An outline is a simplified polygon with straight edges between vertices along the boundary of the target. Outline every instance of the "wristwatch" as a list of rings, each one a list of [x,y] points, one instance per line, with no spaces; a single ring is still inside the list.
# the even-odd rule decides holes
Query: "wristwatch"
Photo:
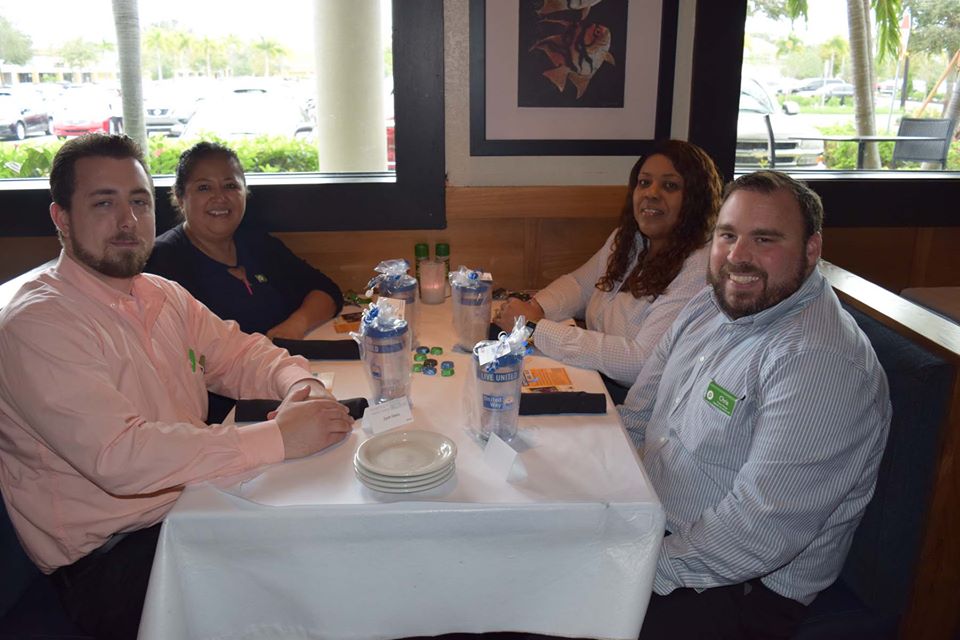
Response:
[[[537,323],[532,321],[527,321],[525,326],[530,329],[530,335],[528,341],[532,343],[533,341],[533,335],[537,327]]]

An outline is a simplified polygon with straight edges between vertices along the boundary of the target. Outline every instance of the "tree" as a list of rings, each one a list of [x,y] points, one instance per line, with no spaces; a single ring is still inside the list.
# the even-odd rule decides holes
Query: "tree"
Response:
[[[88,41],[80,37],[66,41],[61,47],[58,52],[68,67],[76,69],[87,67],[98,60],[103,52],[103,48],[100,44]]]
[[[911,26],[910,47],[911,51],[919,51],[935,54],[943,54],[949,61],[960,48],[960,0],[905,0],[905,5],[910,9],[912,22]],[[941,117],[952,119],[960,124],[960,70],[953,68],[953,89]]]
[[[0,15],[0,59],[7,63],[18,65],[26,64],[33,56],[32,40],[29,36],[16,28],[5,18]]]
[[[901,0],[847,0],[849,37],[854,95],[857,135],[875,135],[875,110],[873,101],[874,87],[874,67],[873,44],[869,17],[872,6],[877,26],[877,56],[882,60],[889,56],[894,57],[899,53],[900,36],[899,21],[902,11]],[[807,0],[754,0],[757,6],[772,18],[786,16],[792,19],[807,17]],[[865,149],[864,168],[875,169],[881,167],[876,143],[868,143]]]
[[[145,126],[141,72],[141,59],[140,28],[138,10],[138,0],[112,0],[113,12],[118,44],[124,124],[127,134],[139,143],[145,154],[149,152]]]
[[[254,44],[253,48],[263,54],[264,68],[263,76],[270,76],[270,64],[272,60],[281,59],[287,56],[287,52],[284,47],[274,40],[261,37],[260,41]]]

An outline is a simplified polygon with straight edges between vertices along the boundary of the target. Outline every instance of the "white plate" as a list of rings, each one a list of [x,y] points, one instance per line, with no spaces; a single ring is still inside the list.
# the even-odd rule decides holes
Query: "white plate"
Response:
[[[454,474],[455,469],[452,466],[447,472],[434,480],[422,485],[409,487],[374,484],[368,479],[358,474],[358,478],[362,484],[374,491],[397,494],[405,494],[426,491],[441,486],[451,478]]]
[[[448,472],[454,464],[451,460],[450,464],[435,472],[414,476],[394,476],[379,474],[371,471],[355,463],[355,472],[377,483],[394,484],[399,484],[399,485],[417,482],[423,482],[435,479]]]
[[[355,464],[367,470],[383,475],[397,477],[421,476],[438,471],[451,464],[457,455],[456,445],[449,439],[439,433],[418,430],[390,431],[372,437],[361,444],[356,453]]]

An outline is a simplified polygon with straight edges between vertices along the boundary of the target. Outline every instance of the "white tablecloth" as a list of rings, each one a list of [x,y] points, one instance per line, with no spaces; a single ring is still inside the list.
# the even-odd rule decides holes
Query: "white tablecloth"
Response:
[[[164,522],[139,632],[142,640],[270,638],[383,639],[454,632],[521,631],[573,637],[636,638],[645,613],[664,525],[663,511],[608,399],[607,415],[521,416],[518,463],[508,483],[483,461],[482,449],[461,426],[463,382],[472,373],[470,357],[452,352],[449,301],[442,306],[421,306],[421,344],[444,347],[444,358],[456,362],[454,377],[414,375],[412,393],[414,423],[406,427],[442,432],[458,446],[455,478],[425,493],[395,496],[369,491],[354,478],[351,458],[368,435],[359,426],[345,442],[318,455],[269,467],[255,475],[199,485],[186,490]],[[333,391],[341,399],[370,393],[359,362],[314,362],[316,370],[335,373]],[[566,367],[577,389],[599,393],[604,389],[597,373]],[[527,357],[524,368],[559,365],[545,357]],[[316,337],[332,338],[333,329],[323,328]]]

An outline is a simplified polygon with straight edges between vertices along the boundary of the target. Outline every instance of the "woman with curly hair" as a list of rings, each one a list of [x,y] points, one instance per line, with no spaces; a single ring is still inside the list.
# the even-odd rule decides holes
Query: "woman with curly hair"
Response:
[[[704,286],[709,250],[707,245],[720,205],[723,184],[714,162],[702,149],[686,141],[670,140],[657,143],[649,153],[639,158],[630,173],[628,193],[618,225],[601,249],[579,269],[556,280],[527,302],[511,297],[498,313],[494,322],[506,331],[512,328],[515,317],[522,315],[535,324],[533,339],[537,347],[546,355],[570,365],[598,370],[604,377],[615,403],[621,402],[643,364],[684,305]],[[562,321],[570,318],[584,318],[585,330]]]

